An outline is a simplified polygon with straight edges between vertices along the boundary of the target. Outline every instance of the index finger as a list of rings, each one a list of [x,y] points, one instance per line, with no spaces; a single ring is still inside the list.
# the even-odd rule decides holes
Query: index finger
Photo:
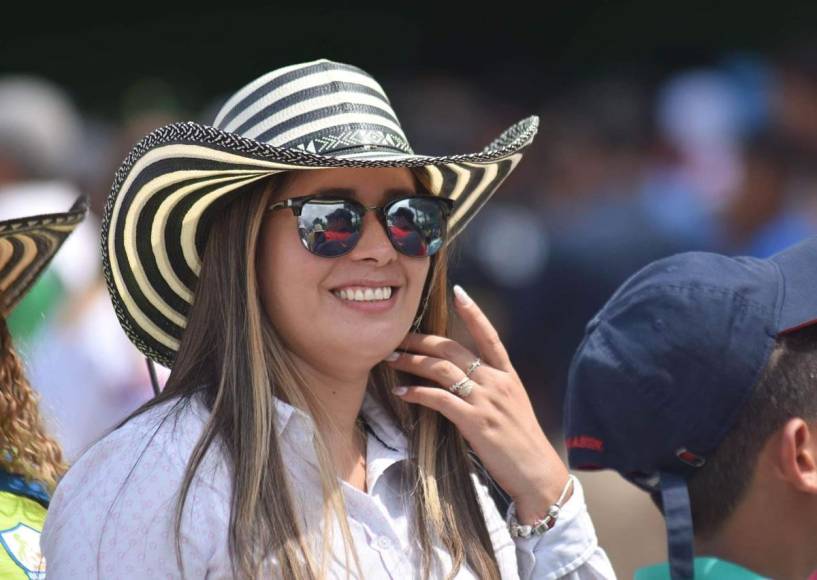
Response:
[[[513,371],[510,359],[497,331],[479,307],[468,295],[460,285],[454,285],[455,302],[459,313],[469,333],[475,341],[482,357],[487,363],[495,368],[508,372]]]

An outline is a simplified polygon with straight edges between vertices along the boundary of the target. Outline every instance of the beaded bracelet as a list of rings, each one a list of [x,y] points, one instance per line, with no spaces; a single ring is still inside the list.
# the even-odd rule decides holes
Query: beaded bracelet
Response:
[[[556,502],[548,508],[547,515],[543,518],[530,525],[523,525],[519,524],[516,518],[516,507],[515,502],[511,503],[507,516],[507,524],[512,538],[528,538],[534,535],[542,535],[554,526],[560,514],[561,509],[569,492],[574,486],[575,478],[571,473],[560,496]]]

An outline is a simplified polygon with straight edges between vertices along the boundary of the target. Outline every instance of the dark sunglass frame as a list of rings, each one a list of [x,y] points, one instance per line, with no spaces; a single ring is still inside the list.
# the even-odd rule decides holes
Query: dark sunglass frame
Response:
[[[267,208],[269,212],[289,208],[297,218],[301,217],[305,205],[311,202],[318,202],[322,205],[337,203],[349,204],[359,215],[361,224],[366,212],[371,211],[375,212],[390,241],[397,251],[411,257],[431,256],[438,251],[439,247],[429,253],[421,255],[406,252],[394,239],[387,223],[387,215],[390,208],[398,203],[414,199],[423,199],[440,205],[442,218],[441,226],[443,229],[442,240],[445,241],[447,234],[447,220],[453,210],[454,200],[442,197],[423,195],[407,195],[395,198],[390,200],[382,206],[367,206],[354,199],[343,197],[328,197],[322,194],[311,195],[291,198],[270,204]],[[304,247],[313,254],[326,258],[339,257],[351,251],[356,246],[357,240],[343,252],[330,255],[324,255],[310,248],[309,243],[301,234],[302,229],[299,223],[299,234]]]

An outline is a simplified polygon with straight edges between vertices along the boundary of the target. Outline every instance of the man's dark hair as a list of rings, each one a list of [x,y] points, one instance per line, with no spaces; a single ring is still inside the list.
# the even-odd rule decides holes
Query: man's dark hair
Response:
[[[752,480],[759,455],[767,440],[791,418],[800,417],[808,421],[817,420],[817,326],[811,326],[778,339],[768,363],[744,408],[740,413],[733,428],[704,466],[690,480],[688,484],[695,534],[705,538],[715,533],[742,500]]]

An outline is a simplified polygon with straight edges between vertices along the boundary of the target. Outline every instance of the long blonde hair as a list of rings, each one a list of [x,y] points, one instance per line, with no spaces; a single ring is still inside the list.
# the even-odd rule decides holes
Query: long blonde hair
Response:
[[[57,480],[66,470],[59,444],[47,434],[40,415],[38,403],[38,396],[30,386],[12,342],[5,318],[0,315],[0,467],[8,472],[24,476],[28,480],[40,482],[51,492],[55,488]]]
[[[210,447],[218,441],[231,464],[233,478],[229,530],[229,546],[235,577],[256,578],[262,575],[265,559],[274,555],[284,579],[310,580],[324,577],[331,547],[331,525],[324,525],[321,556],[313,554],[297,516],[274,423],[276,396],[309,413],[319,425],[327,419],[320,403],[296,368],[276,329],[269,323],[260,302],[255,250],[266,206],[286,182],[288,173],[274,177],[253,191],[245,191],[224,207],[210,225],[196,296],[168,383],[161,394],[135,414],[171,399],[186,400],[198,391],[211,412],[206,427],[190,458],[182,484],[176,513],[177,557],[183,569],[179,542],[182,511],[194,476]],[[413,524],[422,552],[423,577],[439,576],[432,546],[440,541],[452,558],[451,578],[466,562],[480,578],[499,579],[499,570],[472,478],[475,464],[463,439],[454,426],[439,413],[399,401],[390,391],[397,384],[419,384],[417,376],[408,383],[385,365],[378,365],[371,373],[368,388],[406,434],[409,442],[409,473],[413,486]],[[350,554],[357,572],[362,576],[347,519],[343,496],[325,441],[316,430],[315,443],[324,500],[324,523],[338,522],[346,550],[346,568],[351,571]],[[423,296],[427,305],[418,326],[421,332],[446,335],[448,323],[445,249],[434,256]]]

